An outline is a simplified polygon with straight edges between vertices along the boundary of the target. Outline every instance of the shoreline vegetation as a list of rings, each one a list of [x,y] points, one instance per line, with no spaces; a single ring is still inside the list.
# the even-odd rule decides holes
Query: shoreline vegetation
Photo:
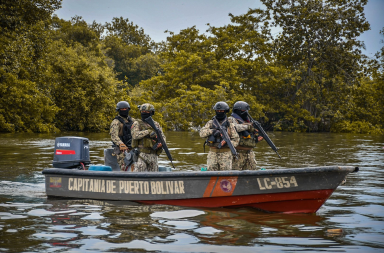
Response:
[[[231,22],[221,27],[207,26],[207,33],[203,34],[194,27],[185,28],[178,33],[168,31],[167,41],[156,43],[136,24],[124,17],[115,17],[110,23],[100,24],[95,22],[88,24],[78,15],[66,21],[52,14],[61,6],[61,0],[5,0],[0,3],[0,132],[33,132],[38,133],[68,131],[102,132],[107,130],[116,113],[115,106],[118,101],[125,100],[131,105],[130,115],[135,118],[139,117],[138,105],[149,102],[156,107],[155,119],[168,131],[186,131],[202,126],[214,115],[212,107],[217,101],[225,101],[232,107],[236,101],[245,101],[251,106],[250,115],[260,122],[266,131],[361,133],[384,135],[384,45],[374,59],[362,54],[363,43],[356,38],[371,28],[364,15],[365,0],[341,2],[337,0],[324,1],[306,0],[290,1],[261,0],[265,9],[250,9],[247,13],[237,16],[229,14]],[[273,35],[270,30],[277,27],[282,31]],[[384,36],[384,27],[380,33]]]

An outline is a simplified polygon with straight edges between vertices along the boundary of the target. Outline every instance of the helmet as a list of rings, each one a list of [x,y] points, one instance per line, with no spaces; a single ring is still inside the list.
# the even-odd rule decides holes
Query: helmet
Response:
[[[217,102],[214,106],[213,109],[216,110],[224,110],[225,112],[229,112],[229,107],[227,103],[222,101],[219,101],[221,102]]]
[[[144,104],[139,106],[139,110],[141,111],[145,111],[143,110],[147,111],[154,112],[155,110],[154,106],[152,104],[146,103]]]
[[[124,101],[121,101],[117,103],[116,107],[116,111],[118,111],[123,108],[127,108],[130,109],[130,106],[128,102]]]
[[[246,111],[250,110],[250,108],[249,104],[243,101],[238,101],[234,104],[233,109],[234,110],[241,110]]]

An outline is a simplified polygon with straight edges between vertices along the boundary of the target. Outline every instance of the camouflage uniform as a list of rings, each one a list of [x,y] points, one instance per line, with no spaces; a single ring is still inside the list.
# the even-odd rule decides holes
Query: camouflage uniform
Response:
[[[227,145],[220,149],[214,147],[210,147],[210,150],[207,157],[207,170],[209,171],[232,170],[232,153]],[[228,134],[233,145],[235,147],[239,144],[239,136],[236,131],[233,124],[230,123],[228,129],[227,127]],[[213,132],[216,130],[212,129],[211,130],[213,123],[212,119],[206,123],[206,124],[200,131],[200,137],[206,138],[213,134]]]
[[[112,142],[118,147],[119,145],[123,143],[120,138],[119,136],[123,135],[122,134],[122,124],[118,119],[114,119],[111,123],[110,128],[110,133]],[[119,154],[116,154],[117,160],[121,171],[125,171],[126,167],[124,162],[125,154],[124,152],[120,152]],[[123,122],[128,122],[128,118],[124,118],[119,115],[118,117],[122,118],[125,121]],[[136,120],[134,118],[130,117],[129,117],[134,123]]]
[[[233,171],[234,170],[256,170],[256,164],[257,164],[253,150],[253,143],[252,143],[250,148],[250,146],[244,146],[242,145],[244,141],[242,138],[243,138],[240,133],[239,137],[240,141],[238,146],[235,146],[238,153],[238,159],[233,159],[232,164]],[[239,123],[234,117],[230,116],[227,120],[234,125],[237,132],[244,132],[242,131],[250,130],[250,127],[251,123]]]
[[[157,142],[150,138],[149,139],[149,135],[153,130],[150,125],[145,122],[141,120],[138,120],[133,123],[131,130],[132,138],[132,147],[135,147],[135,145],[138,145],[140,152],[137,163],[136,162],[134,172],[158,172],[158,155],[162,152],[162,148],[155,151],[151,149],[152,148],[148,146],[152,146]],[[157,128],[161,131],[164,141],[166,141],[165,135],[164,135],[161,127],[158,122],[154,121]],[[145,144],[140,144],[140,140],[144,143],[144,139],[151,140],[151,145],[146,145],[149,147],[145,147]],[[139,144],[134,144],[138,142]]]

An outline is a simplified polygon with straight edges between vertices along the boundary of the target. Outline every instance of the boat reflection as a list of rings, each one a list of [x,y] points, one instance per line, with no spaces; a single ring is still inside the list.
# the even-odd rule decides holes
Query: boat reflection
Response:
[[[161,205],[144,205],[133,202],[125,201],[72,200],[54,200],[50,199],[46,201],[51,205],[50,211],[54,213],[50,218],[53,225],[52,232],[59,233],[67,233],[75,235],[64,240],[50,240],[49,243],[56,246],[80,247],[83,238],[94,237],[112,243],[119,243],[130,242],[134,240],[159,241],[166,243],[172,242],[170,235],[182,232],[187,233],[196,238],[202,243],[218,245],[251,245],[271,237],[286,237],[299,236],[320,238],[324,237],[324,217],[314,214],[293,214],[267,213],[250,208],[233,209],[229,208],[205,209],[193,209],[197,215],[193,216],[181,215],[191,213],[191,208]],[[184,222],[196,224],[192,227],[178,227],[176,222]]]
[[[257,241],[270,237],[271,235],[280,237],[305,236],[323,237],[323,228],[321,224],[326,219],[316,214],[294,214],[268,213],[250,208],[234,209],[222,208],[220,209],[203,209],[206,213],[200,217],[201,228],[214,228],[216,232],[209,234],[200,233],[196,236],[203,242],[211,244],[232,245],[246,245],[253,244]]]
[[[50,217],[53,226],[51,232],[76,234],[76,236],[66,240],[51,240],[47,243],[57,246],[81,247],[81,239],[92,236],[106,241],[112,243],[119,243],[130,242],[133,240],[145,240],[149,238],[166,238],[170,233],[169,229],[161,224],[161,220],[152,219],[150,215],[155,212],[174,211],[180,210],[180,208],[175,206],[153,205],[144,205],[133,202],[125,201],[109,201],[87,200],[70,200],[48,199],[46,203],[52,206],[46,210],[53,213]],[[93,230],[92,234],[89,230]]]

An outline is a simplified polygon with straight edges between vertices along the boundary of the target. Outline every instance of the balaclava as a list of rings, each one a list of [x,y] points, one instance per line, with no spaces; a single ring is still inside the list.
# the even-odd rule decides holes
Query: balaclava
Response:
[[[241,117],[244,121],[247,121],[248,119],[247,115],[247,111],[243,111],[238,109],[235,109],[234,112],[235,113]]]
[[[150,113],[141,113],[141,117],[143,121],[144,120],[152,115],[151,111]]]
[[[216,118],[220,121],[224,120],[226,117],[226,112],[220,112],[216,111]]]
[[[127,118],[129,113],[129,109],[125,110],[119,110],[119,115],[122,117]]]

